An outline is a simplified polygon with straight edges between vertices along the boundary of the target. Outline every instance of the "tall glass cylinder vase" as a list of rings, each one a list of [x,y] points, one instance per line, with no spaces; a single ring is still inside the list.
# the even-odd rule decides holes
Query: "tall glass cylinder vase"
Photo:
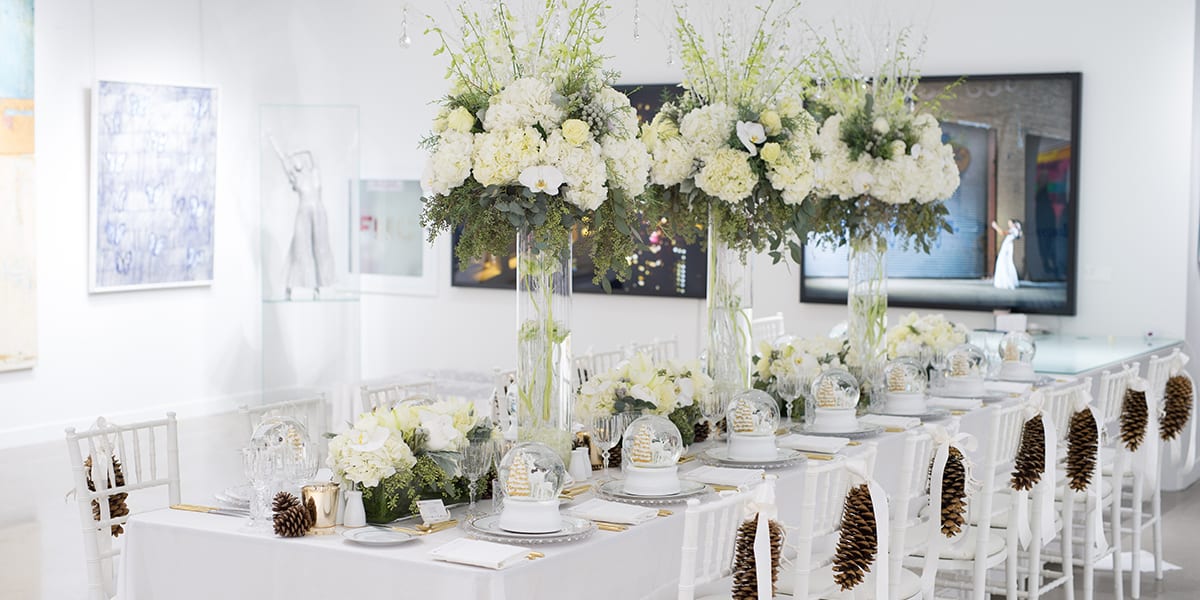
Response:
[[[887,243],[882,231],[878,230],[850,240],[848,256],[848,334],[851,350],[858,358],[862,388],[867,393],[860,396],[860,412],[879,399],[883,391],[882,371],[886,358],[886,338],[887,285],[886,262]]]
[[[574,393],[571,376],[571,310],[572,288],[571,275],[572,251],[570,243],[560,251],[537,247],[532,232],[524,229],[518,232],[517,257],[518,300],[517,305],[517,339],[518,437],[520,441],[538,441],[547,444],[561,455],[564,461],[568,460],[571,447],[571,411]]]
[[[753,345],[751,328],[752,314],[752,267],[747,256],[720,239],[720,218],[716,211],[710,210],[708,228],[707,317],[707,373],[714,381],[714,396],[720,407],[725,407],[733,395],[750,387]]]

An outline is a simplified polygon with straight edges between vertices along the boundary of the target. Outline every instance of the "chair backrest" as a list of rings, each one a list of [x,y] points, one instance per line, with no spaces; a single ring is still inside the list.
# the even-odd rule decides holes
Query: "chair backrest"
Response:
[[[1149,392],[1153,394],[1155,398],[1163,396],[1165,386],[1180,350],[1176,348],[1166,355],[1161,357],[1153,355],[1149,358],[1147,366],[1147,379],[1149,386]]]
[[[1042,391],[1044,415],[1049,418],[1055,429],[1059,441],[1067,437],[1070,420],[1074,413],[1075,400],[1090,391],[1092,386],[1092,378],[1086,378],[1073,382],[1057,385]]]
[[[641,353],[648,354],[655,362],[660,363],[678,358],[678,350],[679,346],[677,336],[666,340],[660,340],[656,339],[649,343],[637,344],[631,345],[631,354],[635,354]]]
[[[751,320],[751,331],[754,344],[756,345],[761,341],[773,342],[773,341],[786,333],[783,312],[779,312],[774,315]]]
[[[899,574],[906,552],[907,530],[916,527],[924,527],[932,515],[927,515],[923,520],[919,515],[919,510],[930,503],[928,488],[930,469],[935,448],[931,434],[920,430],[912,430],[907,434],[902,452],[900,485],[889,501],[890,506],[891,530],[889,557],[891,564],[889,571],[892,575],[889,585],[889,594],[893,600],[897,599],[900,580]]]
[[[807,598],[810,591],[820,594],[832,590],[810,590],[809,581],[814,565],[822,563],[832,555],[836,543],[832,535],[839,528],[845,499],[849,486],[846,457],[838,456],[828,461],[807,461],[805,469],[805,479],[798,518],[795,527],[788,527],[789,545],[793,545],[796,551],[792,577],[794,598]],[[825,540],[819,547],[815,546],[818,540]]]
[[[678,590],[678,600],[693,600],[696,587],[727,577],[731,571],[737,529],[745,518],[746,505],[754,496],[753,489],[733,492],[722,492],[718,499],[701,504],[697,498],[688,500],[685,516]]]
[[[72,427],[66,429],[66,440],[73,473],[74,491],[82,526],[88,582],[88,600],[107,600],[115,594],[114,558],[119,555],[121,549],[112,547],[112,527],[126,523],[130,515],[112,515],[109,497],[159,487],[166,487],[169,504],[180,504],[180,483],[177,428],[175,414],[171,411],[162,419],[126,425],[112,425],[101,416],[90,430],[79,432]],[[88,489],[89,472],[84,465],[85,457],[92,457],[95,491]],[[114,472],[114,459],[119,462],[123,481],[109,481],[105,474]],[[93,518],[93,501],[98,506],[99,520]]]
[[[1108,425],[1118,421],[1121,413],[1124,394],[1131,380],[1137,376],[1139,371],[1139,364],[1124,365],[1118,372],[1103,371],[1099,381],[1099,392],[1096,404],[1099,418],[1103,421],[1102,425]]]
[[[499,368],[493,368],[494,389],[492,396],[492,416],[495,423],[505,431],[516,416],[517,406],[517,397],[516,374],[515,369],[501,371]]]
[[[360,395],[363,411],[369,412],[378,408],[386,410],[392,408],[399,402],[420,396],[433,397],[436,393],[436,383],[430,380],[407,383],[395,383],[375,386],[369,385],[361,386]]]
[[[593,366],[592,354],[584,354],[582,355],[577,355],[572,358],[572,362],[574,381],[578,385],[588,381],[596,372]]]
[[[984,430],[986,434],[980,441],[982,456],[976,458],[976,477],[981,483],[980,489],[968,498],[968,511],[974,516],[973,520],[983,530],[989,529],[992,515],[992,503],[998,482],[1006,481],[1004,476],[1014,461],[1024,423],[1024,406],[1019,403],[1008,406],[994,406],[985,408],[987,421]]]
[[[243,405],[239,411],[246,417],[247,427],[247,440],[253,434],[254,430],[265,418],[273,416],[284,416],[294,418],[306,427],[310,441],[318,446],[318,464],[324,465],[328,444],[324,437],[325,433],[331,432],[330,423],[330,405],[325,392],[319,392],[314,395],[293,399],[284,400],[256,406]]]

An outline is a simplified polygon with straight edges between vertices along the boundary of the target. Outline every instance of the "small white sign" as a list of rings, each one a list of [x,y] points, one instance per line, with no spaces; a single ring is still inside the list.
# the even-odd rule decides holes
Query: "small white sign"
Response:
[[[442,499],[434,499],[432,500],[423,500],[417,502],[418,508],[423,521],[426,525],[430,525],[443,522],[450,520],[451,516]]]

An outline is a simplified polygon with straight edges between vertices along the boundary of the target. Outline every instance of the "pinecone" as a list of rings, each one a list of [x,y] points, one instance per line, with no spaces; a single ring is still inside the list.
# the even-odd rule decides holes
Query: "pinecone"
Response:
[[[1045,467],[1045,441],[1042,417],[1039,413],[1024,424],[1015,460],[1015,464],[1010,483],[1012,489],[1019,491],[1029,491],[1039,482]]]
[[[967,475],[964,457],[959,449],[951,446],[943,474],[941,497],[941,531],[945,537],[952,538],[960,533],[965,522],[967,504],[966,493],[966,481]]]
[[[273,518],[273,526],[275,534],[284,537],[303,537],[311,527],[314,521],[315,505],[310,498],[307,507],[297,504],[275,514]]]
[[[293,495],[285,491],[281,491],[273,498],[272,512],[275,514],[282,512],[294,506],[300,505],[300,501]]]
[[[738,529],[735,545],[735,552],[732,571],[733,577],[732,596],[733,600],[757,600],[758,596],[756,564],[753,549],[757,528],[757,515],[741,523]],[[771,572],[773,594],[778,578],[783,542],[783,527],[773,519],[768,522],[772,565]]]
[[[1066,461],[1066,471],[1071,489],[1082,492],[1087,489],[1093,475],[1097,458],[1099,440],[1097,430],[1097,424],[1091,410],[1085,409],[1075,413],[1070,420],[1067,441],[1068,445]]]
[[[1175,439],[1182,432],[1190,417],[1193,401],[1193,389],[1191,380],[1183,375],[1176,375],[1169,378],[1166,384],[1164,392],[1164,408],[1161,423],[1160,434],[1161,440],[1168,441]]]
[[[1124,396],[1120,418],[1120,433],[1122,442],[1130,452],[1136,451],[1144,441],[1148,417],[1148,408],[1145,393],[1127,388]]]
[[[623,441],[622,439],[618,439],[614,446],[608,451],[608,464],[609,468],[622,468],[622,449]]]
[[[129,510],[126,501],[129,493],[120,492],[110,495],[108,499],[110,518],[115,518],[129,515]],[[122,467],[119,459],[113,455],[112,461],[113,477],[114,481],[108,481],[108,489],[123,487],[125,483]],[[86,483],[89,491],[97,491],[91,475],[92,463],[92,457],[88,456],[84,462],[84,466],[87,479]],[[101,513],[100,506],[97,500],[91,500],[93,518],[96,522],[101,520]],[[123,525],[114,523],[111,527],[112,536],[117,537],[123,533]]]
[[[851,488],[846,496],[839,539],[833,561],[834,578],[841,590],[849,590],[861,583],[874,560],[877,550],[877,534],[872,503],[868,486],[864,483]]]
[[[699,421],[693,426],[694,436],[693,443],[700,443],[706,441],[710,432],[710,424],[706,421]]]

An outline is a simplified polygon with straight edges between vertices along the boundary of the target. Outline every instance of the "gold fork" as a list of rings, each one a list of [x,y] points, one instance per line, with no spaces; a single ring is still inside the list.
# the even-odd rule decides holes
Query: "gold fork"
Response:
[[[390,527],[392,530],[413,535],[427,535],[454,528],[458,524],[458,520],[448,520],[450,521],[441,522],[430,525],[422,524],[415,526],[415,528],[399,527]]]

